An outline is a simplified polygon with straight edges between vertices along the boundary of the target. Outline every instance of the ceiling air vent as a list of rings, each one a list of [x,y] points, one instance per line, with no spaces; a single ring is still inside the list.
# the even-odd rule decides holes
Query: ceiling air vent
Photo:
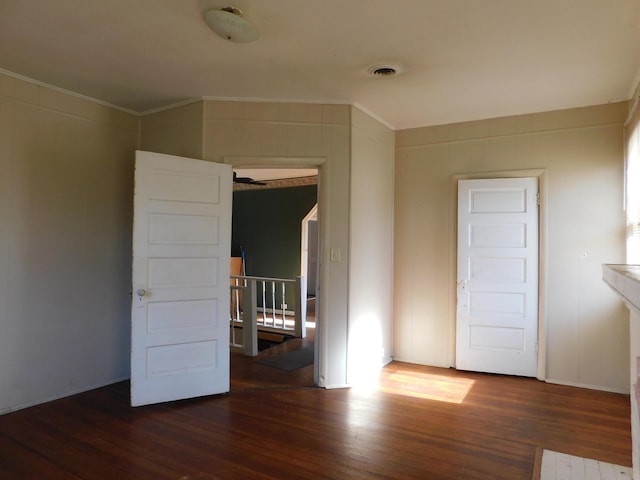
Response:
[[[395,75],[398,73],[398,69],[395,67],[387,65],[376,65],[369,68],[368,71],[371,76],[379,78],[382,77],[390,77]]]

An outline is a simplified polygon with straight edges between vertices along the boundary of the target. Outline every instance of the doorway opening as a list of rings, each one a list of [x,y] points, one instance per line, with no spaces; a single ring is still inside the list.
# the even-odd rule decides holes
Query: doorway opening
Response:
[[[234,185],[232,241],[232,256],[241,256],[242,274],[249,277],[292,280],[299,276],[305,277],[307,286],[300,298],[307,306],[306,333],[304,337],[282,335],[259,326],[258,339],[261,348],[256,357],[248,357],[243,353],[231,352],[231,390],[269,388],[280,386],[313,386],[316,368],[314,352],[317,343],[315,302],[316,298],[317,268],[312,268],[313,278],[309,278],[308,263],[303,268],[300,257],[307,252],[306,242],[310,241],[317,247],[313,256],[317,260],[318,230],[317,226],[318,168],[280,168],[276,166],[265,168],[249,168],[243,165],[234,169],[234,176],[238,181]],[[283,291],[281,301],[279,287],[275,287],[278,299],[274,304],[268,296],[257,295],[258,325],[263,315],[269,318],[272,314],[276,322],[281,321],[275,308],[286,311],[287,322],[294,317],[294,306],[297,302],[287,286],[286,299]],[[315,231],[303,233],[301,224],[308,224],[305,220],[315,208]],[[302,349],[306,359],[312,363],[298,367],[295,362],[291,363],[286,359],[302,357]]]

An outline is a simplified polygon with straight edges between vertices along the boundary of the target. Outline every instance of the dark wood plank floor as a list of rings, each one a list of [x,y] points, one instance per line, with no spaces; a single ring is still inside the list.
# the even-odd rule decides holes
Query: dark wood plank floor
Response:
[[[0,479],[220,479],[488,479],[531,480],[537,447],[541,447],[627,466],[631,463],[628,396],[547,384],[530,379],[480,374],[394,363],[384,369],[378,388],[326,390],[312,387],[312,366],[288,373],[254,363],[253,359],[232,355],[232,390],[230,394],[133,409],[128,404],[128,382],[121,383],[0,417]],[[293,349],[297,343],[288,343],[278,348]]]

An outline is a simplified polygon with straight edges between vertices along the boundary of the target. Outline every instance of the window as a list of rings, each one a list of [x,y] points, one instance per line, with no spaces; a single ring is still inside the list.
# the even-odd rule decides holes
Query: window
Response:
[[[634,264],[640,264],[640,108],[638,108],[638,97],[636,94],[634,103],[628,120],[625,126],[625,196],[627,247],[627,263]]]

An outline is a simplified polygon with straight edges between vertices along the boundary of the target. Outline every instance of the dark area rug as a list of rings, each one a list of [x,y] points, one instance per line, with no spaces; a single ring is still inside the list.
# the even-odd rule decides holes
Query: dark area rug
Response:
[[[259,337],[257,341],[258,343],[258,351],[262,351],[277,345],[279,345],[295,337],[291,336],[287,336],[283,335],[282,338],[276,340],[264,339]]]
[[[295,370],[314,363],[314,348],[312,344],[311,346],[300,349],[287,352],[274,356],[264,358],[256,361],[259,364],[287,371]]]

